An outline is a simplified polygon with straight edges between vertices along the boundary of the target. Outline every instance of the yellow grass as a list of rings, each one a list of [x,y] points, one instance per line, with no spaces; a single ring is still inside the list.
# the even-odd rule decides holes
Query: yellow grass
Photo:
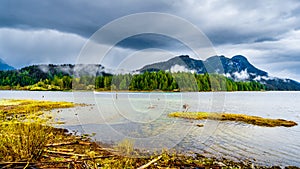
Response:
[[[291,127],[297,125],[297,123],[293,121],[290,121],[282,119],[276,119],[264,118],[256,116],[252,116],[241,114],[221,113],[198,112],[174,112],[169,114],[169,117],[174,117],[190,119],[201,120],[207,119],[212,120],[227,121],[231,121],[242,122],[254,125],[270,127],[282,126],[287,127]]]
[[[33,161],[37,160],[40,156],[44,147],[48,140],[53,134],[54,128],[50,126],[50,120],[49,116],[43,116],[43,111],[47,111],[56,108],[64,108],[76,106],[72,103],[64,102],[38,101],[34,100],[0,100],[0,161]]]
[[[74,103],[68,102],[56,102],[48,101],[28,100],[12,100],[2,99],[4,100],[0,100],[0,115],[8,115],[15,114],[13,115],[19,114],[23,114],[36,113],[42,111],[48,111],[57,108],[68,108],[73,107],[76,105]]]

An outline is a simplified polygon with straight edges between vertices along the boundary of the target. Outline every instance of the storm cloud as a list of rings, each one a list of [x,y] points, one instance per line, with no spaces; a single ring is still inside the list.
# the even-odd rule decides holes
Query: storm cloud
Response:
[[[300,50],[298,46],[300,37],[300,2],[296,0],[289,0],[285,1],[277,0],[271,1],[249,0],[242,1],[236,0],[174,1],[176,0],[144,1],[134,0],[124,1],[118,0],[108,1],[96,0],[92,1],[74,0],[48,0],[44,1],[36,0],[19,1],[15,0],[1,0],[0,5],[0,57],[13,66],[20,67],[30,64],[41,63],[75,63],[81,49],[89,38],[99,29],[117,18],[136,13],[151,12],[160,12],[175,15],[183,18],[195,25],[210,39],[216,50],[216,54],[223,54],[228,57],[239,54],[245,55],[251,63],[275,76],[288,77],[300,80],[300,60],[299,54]],[[178,50],[183,46],[175,40],[171,40],[164,37],[142,36],[136,36],[118,43],[118,51],[136,51],[148,48],[163,48],[167,50]],[[170,31],[177,29],[173,26]]]

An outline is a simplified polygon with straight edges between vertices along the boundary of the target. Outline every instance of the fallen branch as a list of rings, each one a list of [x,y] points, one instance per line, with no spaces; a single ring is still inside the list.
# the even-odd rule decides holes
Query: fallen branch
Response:
[[[137,169],[144,169],[148,167],[153,163],[154,163],[162,158],[162,155],[161,155],[156,158],[152,160],[146,164],[142,166],[141,166]]]
[[[54,151],[65,152],[74,152],[74,149],[70,149],[60,148],[53,148]]]
[[[79,141],[78,144],[83,145],[91,145],[91,143],[89,142]]]
[[[44,145],[47,147],[58,146],[69,145],[76,144],[79,142],[77,141],[70,141],[68,142],[64,142],[56,143],[48,144]]]
[[[67,152],[54,151],[50,150],[43,150],[46,152],[54,154],[66,155],[71,156],[85,157],[89,157],[87,155],[83,154],[79,154]]]
[[[36,164],[33,162],[0,162],[0,165],[15,164],[28,164],[26,163],[32,164]]]
[[[91,158],[83,158],[80,160],[92,160],[96,159],[105,158],[113,157],[116,155],[109,155],[105,156],[98,156]]]
[[[61,161],[50,161],[34,162],[0,162],[0,166],[3,165],[10,165],[8,164],[16,165],[20,165],[24,164],[23,165],[27,164],[31,165],[36,164],[42,164],[61,163],[73,162],[74,160],[72,159],[73,160],[69,159],[71,160]],[[82,161],[74,161],[76,162],[80,162]]]
[[[119,152],[117,150],[110,148],[98,147],[95,149],[102,151],[115,152]]]

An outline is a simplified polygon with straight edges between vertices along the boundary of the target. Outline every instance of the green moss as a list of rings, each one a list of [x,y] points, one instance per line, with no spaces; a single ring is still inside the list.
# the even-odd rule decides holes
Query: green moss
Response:
[[[256,116],[252,116],[241,114],[220,113],[219,113],[199,112],[174,112],[169,114],[169,117],[174,117],[190,119],[201,120],[208,119],[212,120],[229,121],[243,122],[246,123],[260,126],[273,127],[279,126],[290,127],[297,125],[297,123],[293,121],[290,121],[282,119],[276,119],[264,118]]]

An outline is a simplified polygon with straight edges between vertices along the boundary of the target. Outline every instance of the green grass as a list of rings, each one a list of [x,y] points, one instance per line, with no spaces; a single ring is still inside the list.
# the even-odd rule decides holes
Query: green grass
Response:
[[[278,126],[291,127],[299,124],[295,123],[297,122],[280,119],[276,119],[264,118],[256,116],[252,116],[241,114],[221,113],[198,112],[197,112],[174,112],[167,115],[170,117],[175,117],[189,119],[202,120],[207,119],[211,120],[228,121],[244,122],[245,123],[255,125],[269,127],[274,127]]]

